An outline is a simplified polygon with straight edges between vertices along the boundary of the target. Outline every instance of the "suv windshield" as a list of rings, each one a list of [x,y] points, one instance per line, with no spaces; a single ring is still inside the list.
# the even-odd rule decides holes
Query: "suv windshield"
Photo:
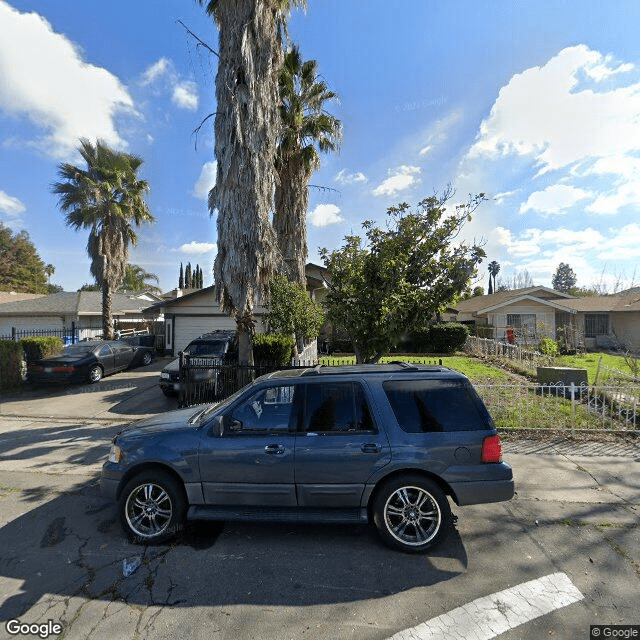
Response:
[[[192,356],[212,356],[217,357],[225,355],[225,350],[227,343],[226,341],[215,341],[211,342],[207,342],[194,342],[189,345],[185,351],[187,353]]]

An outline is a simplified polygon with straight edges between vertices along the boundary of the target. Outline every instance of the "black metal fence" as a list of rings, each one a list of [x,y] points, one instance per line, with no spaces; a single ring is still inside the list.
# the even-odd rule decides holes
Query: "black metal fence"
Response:
[[[65,345],[70,344],[74,344],[80,340],[79,330],[73,321],[70,328],[54,329],[27,329],[23,330],[12,327],[10,334],[0,336],[0,340],[6,340],[17,341],[24,338],[33,337],[60,337]]]
[[[186,407],[199,404],[219,401],[231,395],[259,376],[281,370],[305,369],[317,366],[316,362],[298,361],[294,364],[288,365],[272,362],[258,362],[252,365],[234,362],[226,363],[217,358],[191,356],[180,352],[180,364],[178,378],[178,385],[179,407]],[[345,364],[344,359],[323,359],[323,366],[339,366]],[[426,359],[421,364],[442,364],[442,360]]]

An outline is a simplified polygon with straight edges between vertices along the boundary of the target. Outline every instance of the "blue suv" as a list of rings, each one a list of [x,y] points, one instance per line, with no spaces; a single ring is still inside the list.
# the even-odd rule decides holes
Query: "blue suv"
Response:
[[[373,523],[386,545],[407,552],[422,552],[435,546],[453,525],[449,499],[459,506],[508,500],[515,494],[511,467],[502,461],[500,440],[486,408],[466,377],[445,367],[398,363],[383,365],[365,365],[287,370],[262,376],[221,403],[171,412],[131,425],[115,437],[101,479],[103,492],[117,502],[122,527],[135,542],[162,543],[177,533],[187,519]]]

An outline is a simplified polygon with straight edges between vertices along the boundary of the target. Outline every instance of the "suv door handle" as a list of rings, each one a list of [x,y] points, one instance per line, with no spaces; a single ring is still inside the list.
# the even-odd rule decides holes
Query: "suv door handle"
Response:
[[[279,455],[284,453],[285,449],[282,445],[276,444],[273,444],[265,446],[265,453]]]
[[[382,449],[380,445],[373,443],[366,443],[362,445],[361,450],[365,453],[380,453]]]

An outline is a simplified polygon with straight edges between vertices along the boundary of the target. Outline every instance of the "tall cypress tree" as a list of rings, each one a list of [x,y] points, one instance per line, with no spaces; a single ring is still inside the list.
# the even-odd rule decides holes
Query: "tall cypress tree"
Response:
[[[184,276],[183,265],[181,261],[180,267],[178,288],[180,289],[184,289]]]

